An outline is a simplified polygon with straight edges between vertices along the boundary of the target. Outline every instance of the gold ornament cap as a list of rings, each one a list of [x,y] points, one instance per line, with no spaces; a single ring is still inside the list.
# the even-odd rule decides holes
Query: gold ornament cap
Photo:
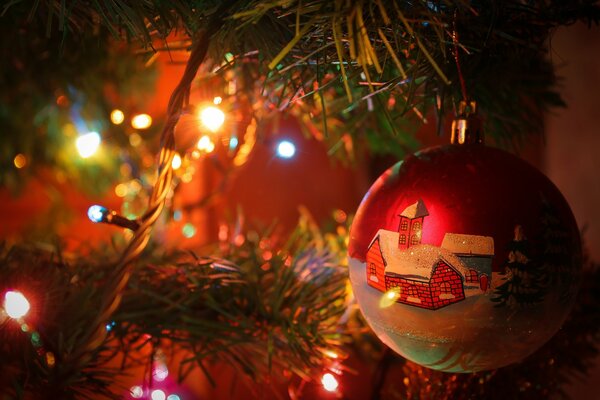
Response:
[[[481,120],[477,114],[477,105],[475,101],[466,101],[462,100],[459,104],[458,116],[453,121],[451,131],[451,143],[461,145],[465,144],[484,143],[484,139]]]

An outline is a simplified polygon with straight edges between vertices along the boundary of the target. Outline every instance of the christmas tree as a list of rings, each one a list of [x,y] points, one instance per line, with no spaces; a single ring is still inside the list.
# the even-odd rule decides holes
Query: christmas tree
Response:
[[[515,226],[515,236],[509,247],[509,256],[503,274],[505,282],[496,288],[496,296],[492,301],[498,302],[498,306],[505,306],[514,307],[534,304],[543,300],[544,294],[544,279],[541,267],[531,260],[530,249],[528,241],[525,237],[521,226]]]
[[[207,398],[393,398],[404,399],[541,398],[566,396],[571,379],[588,374],[598,353],[600,275],[594,259],[584,259],[584,277],[568,321],[544,346],[519,363],[491,371],[462,374],[440,372],[417,365],[394,353],[373,334],[358,308],[348,282],[347,247],[352,215],[371,180],[394,162],[428,144],[446,142],[450,119],[474,99],[489,142],[515,151],[539,140],[548,112],[564,105],[549,44],[554,30],[583,21],[592,33],[600,19],[597,1],[310,1],[229,0],[225,1],[44,1],[6,3],[1,12],[0,117],[0,222],[0,399],[144,398],[169,400]],[[577,243],[550,206],[543,209],[541,244],[528,239],[518,226],[506,249],[505,279],[491,294],[503,313],[534,305],[546,298],[548,285],[560,284],[564,301],[571,301],[577,288],[567,244]],[[470,292],[485,292],[492,274],[474,271]],[[473,262],[478,269],[494,253],[489,251]],[[415,245],[420,244],[422,223],[414,229]],[[446,268],[463,263],[452,257]],[[449,229],[453,239],[466,236]]]

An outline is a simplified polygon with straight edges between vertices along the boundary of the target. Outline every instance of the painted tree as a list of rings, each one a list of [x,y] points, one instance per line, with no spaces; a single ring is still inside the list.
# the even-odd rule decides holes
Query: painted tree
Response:
[[[544,276],[543,271],[539,264],[532,259],[530,244],[524,235],[522,227],[518,225],[514,229],[515,235],[509,246],[509,253],[504,272],[502,273],[504,282],[496,288],[492,301],[497,302],[497,307],[507,306],[512,307],[517,307],[535,304],[543,300],[545,292]]]

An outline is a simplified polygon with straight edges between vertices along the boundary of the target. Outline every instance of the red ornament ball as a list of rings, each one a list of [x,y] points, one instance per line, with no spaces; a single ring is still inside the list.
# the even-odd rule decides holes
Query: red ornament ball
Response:
[[[449,372],[471,372],[497,368],[522,360],[551,338],[564,321],[573,303],[581,272],[581,248],[578,228],[567,202],[551,181],[535,168],[509,153],[479,144],[454,145],[428,149],[408,157],[383,173],[368,191],[359,207],[350,232],[349,251],[350,276],[355,296],[368,323],[383,342],[404,357],[426,367]]]

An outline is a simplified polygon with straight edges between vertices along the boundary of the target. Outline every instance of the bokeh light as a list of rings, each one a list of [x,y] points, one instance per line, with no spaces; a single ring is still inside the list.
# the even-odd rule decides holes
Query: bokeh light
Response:
[[[291,158],[295,155],[296,151],[296,146],[291,141],[287,140],[283,140],[278,143],[277,148],[277,155],[281,158],[283,158],[287,159]]]
[[[215,146],[213,142],[211,140],[207,135],[203,135],[199,140],[197,144],[198,151],[199,150],[204,151],[208,153],[212,152],[214,150]]]
[[[26,166],[27,162],[27,159],[25,155],[21,153],[18,153],[14,158],[13,162],[16,168],[19,169],[20,169]]]
[[[336,391],[339,385],[338,381],[337,380],[332,373],[325,373],[322,377],[321,382],[323,386],[324,389],[330,392],[332,392]]]
[[[164,400],[166,399],[166,395],[163,390],[158,389],[157,390],[153,390],[151,393],[151,399],[154,400]]]
[[[116,109],[112,111],[110,115],[111,122],[116,125],[120,125],[124,121],[125,117],[124,112],[118,109]]]
[[[133,117],[131,121],[131,126],[136,129],[145,129],[149,128],[152,124],[152,118],[149,114],[141,113],[143,114],[138,114]]]
[[[182,164],[182,160],[179,154],[176,153],[173,158],[172,161],[171,165],[174,171],[180,168]]]
[[[187,238],[189,238],[193,237],[196,233],[196,229],[193,224],[189,223],[187,223],[183,226],[182,230],[183,236]]]
[[[142,398],[144,392],[141,386],[139,386],[135,385],[137,386],[132,386],[130,389],[130,393],[131,397],[136,398]]]
[[[96,153],[100,145],[101,141],[100,135],[96,132],[90,132],[80,136],[76,140],[76,145],[78,152],[82,158],[86,158],[90,157]]]
[[[29,302],[26,298],[21,292],[15,291],[9,291],[5,293],[4,309],[7,315],[12,318],[16,319],[24,317],[30,310],[30,306]]]
[[[180,396],[179,396],[176,394],[170,394],[167,398],[167,400],[181,400]]]
[[[200,112],[200,120],[202,124],[212,132],[216,132],[223,124],[225,120],[225,114],[218,108],[213,106],[209,106],[204,108]]]

